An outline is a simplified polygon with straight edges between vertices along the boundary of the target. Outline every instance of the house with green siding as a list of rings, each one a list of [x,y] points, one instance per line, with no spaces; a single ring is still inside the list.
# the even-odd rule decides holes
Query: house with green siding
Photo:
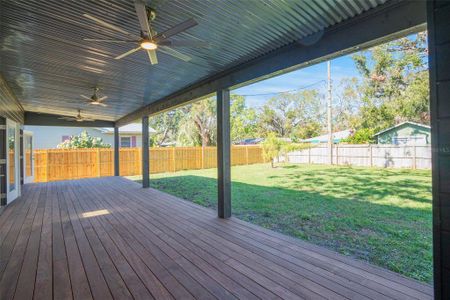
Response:
[[[381,144],[410,145],[425,145],[431,143],[430,126],[413,122],[407,121],[386,129],[375,134],[374,137],[376,143]]]

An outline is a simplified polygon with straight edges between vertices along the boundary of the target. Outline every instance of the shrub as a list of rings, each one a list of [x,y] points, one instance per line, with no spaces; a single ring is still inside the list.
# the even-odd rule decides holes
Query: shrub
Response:
[[[261,145],[262,145],[264,158],[270,160],[272,168],[274,167],[274,158],[278,157],[280,154],[281,148],[282,150],[283,143],[280,139],[276,137],[275,133],[271,132],[273,133],[269,133],[267,137]]]
[[[103,143],[103,141],[101,138],[95,137],[90,136],[87,131],[83,131],[80,135],[75,136],[71,136],[70,139],[63,142],[57,145],[57,148],[62,149],[70,149],[91,148],[109,148],[112,146],[109,144]]]
[[[347,138],[342,140],[341,142],[345,143],[354,144],[364,144],[373,143],[374,141],[373,136],[375,133],[373,129],[369,128],[363,128],[358,130],[353,134],[353,135]]]

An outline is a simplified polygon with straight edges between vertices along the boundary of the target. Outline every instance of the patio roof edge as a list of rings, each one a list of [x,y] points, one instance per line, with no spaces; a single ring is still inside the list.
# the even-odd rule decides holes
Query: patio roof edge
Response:
[[[77,127],[109,127],[113,128],[116,124],[112,121],[101,120],[89,121],[80,122],[70,121],[59,119],[60,115],[48,114],[44,113],[40,113],[25,111],[25,118],[24,125],[47,126],[54,126]]]
[[[230,69],[194,84],[166,97],[144,106],[121,118],[116,121],[116,126],[123,126],[136,120],[146,115],[151,115],[172,109],[185,104],[208,96],[220,89],[234,88],[249,84],[320,62],[324,60],[354,52],[358,50],[371,47],[385,41],[391,40],[408,34],[426,29],[426,3],[421,1],[392,1],[368,11],[356,17],[333,26],[325,30],[320,40],[313,45],[309,46],[302,45],[300,41],[284,47],[242,65]]]

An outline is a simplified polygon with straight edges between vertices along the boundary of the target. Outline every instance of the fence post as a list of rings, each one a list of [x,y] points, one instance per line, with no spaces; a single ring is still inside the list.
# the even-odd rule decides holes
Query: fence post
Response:
[[[97,148],[97,160],[96,158],[97,166],[97,177],[101,177],[101,165],[100,152],[100,148]]]
[[[173,172],[176,172],[176,152],[175,147],[172,147],[172,156],[173,168]]]
[[[308,149],[308,164],[311,164],[311,145]]]
[[[337,143],[335,146],[336,160],[336,165],[339,165],[339,148]]]
[[[369,144],[369,153],[370,167],[373,167],[373,153],[372,144]]]
[[[416,147],[414,144],[413,149],[413,159],[412,168],[415,170],[417,167],[417,160],[416,151]]]
[[[137,150],[138,150],[138,171],[135,173],[138,175],[143,175],[141,174],[142,172],[142,150],[140,146]]]
[[[248,145],[245,145],[246,153],[246,163],[248,166],[249,162],[249,152]]]
[[[46,167],[45,170],[46,174],[45,179],[46,177],[46,182],[50,181],[49,180],[49,153],[48,151],[50,150],[45,150],[46,163]]]
[[[204,149],[205,150],[203,145],[202,144],[201,151],[201,169],[204,169],[204,151],[205,153]]]

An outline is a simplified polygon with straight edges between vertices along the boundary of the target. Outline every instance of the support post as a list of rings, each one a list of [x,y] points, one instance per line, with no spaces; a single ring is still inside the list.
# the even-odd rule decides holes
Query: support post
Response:
[[[7,182],[6,178],[7,170],[6,162],[7,160],[7,141],[6,120],[4,117],[0,117],[0,206],[3,206],[7,204]]]
[[[332,115],[332,92],[331,71],[331,63],[329,59],[327,62],[327,73],[328,77],[327,84],[328,93],[327,98],[327,117],[328,139],[328,156],[329,164],[332,165],[333,163],[333,147],[334,143],[333,136]]]
[[[148,188],[149,186],[149,118],[148,116],[144,116],[143,118],[142,116],[142,182],[143,188]]]
[[[450,249],[450,71],[448,67],[450,55],[450,36],[448,32],[450,24],[450,2],[446,1],[431,0],[427,2],[429,60],[431,130],[432,160],[432,170],[433,244],[434,276],[433,280],[434,286],[434,300],[450,299],[450,261],[449,257]]]
[[[120,176],[120,170],[119,165],[120,161],[119,157],[120,149],[120,145],[119,140],[120,142],[119,133],[119,129],[118,127],[114,127],[114,176]]]
[[[24,183],[24,159],[24,151],[23,147],[24,143],[24,137],[23,128],[21,124],[21,127],[19,131],[19,164],[20,168],[19,172],[20,176],[20,183],[21,187]],[[22,187],[19,190],[21,195]]]
[[[217,155],[218,177],[218,218],[229,218],[231,215],[231,177],[230,152],[231,148],[230,129],[230,94],[229,90],[219,90],[217,93]]]

